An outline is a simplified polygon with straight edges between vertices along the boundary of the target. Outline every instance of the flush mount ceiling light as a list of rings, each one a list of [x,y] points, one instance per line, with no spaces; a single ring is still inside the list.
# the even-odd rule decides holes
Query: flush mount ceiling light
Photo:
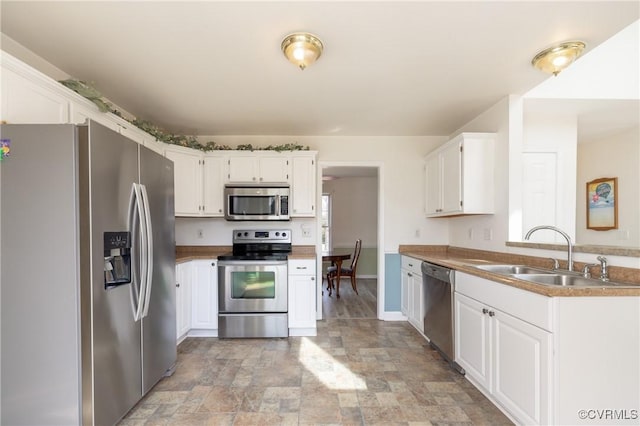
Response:
[[[578,41],[569,41],[546,49],[538,53],[532,60],[532,65],[542,71],[556,75],[573,63],[581,54],[585,47],[585,43]]]
[[[285,37],[281,44],[281,48],[286,58],[291,62],[303,70],[309,65],[316,61],[321,56],[323,49],[323,45],[320,39],[312,34],[300,32],[291,34]]]

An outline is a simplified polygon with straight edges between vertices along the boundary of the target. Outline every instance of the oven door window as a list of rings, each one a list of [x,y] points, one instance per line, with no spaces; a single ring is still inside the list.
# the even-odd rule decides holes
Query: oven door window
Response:
[[[274,299],[276,290],[276,275],[274,271],[239,271],[231,273],[231,299]]]
[[[230,214],[238,216],[249,215],[272,216],[276,214],[276,196],[271,195],[267,196],[249,196],[243,195],[241,196],[230,196]]]

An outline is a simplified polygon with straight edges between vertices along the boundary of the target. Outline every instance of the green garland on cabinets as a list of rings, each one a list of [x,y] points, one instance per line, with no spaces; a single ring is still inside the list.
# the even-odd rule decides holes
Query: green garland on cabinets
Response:
[[[98,107],[101,112],[105,113],[109,112],[127,121],[162,142],[187,147],[204,151],[223,150],[233,150],[234,148],[211,141],[204,143],[199,143],[194,136],[188,136],[172,134],[165,131],[148,121],[135,118],[129,119],[125,117],[109,103],[104,100],[100,92],[83,81],[72,79],[60,80],[59,83],[79,94],[92,102]],[[261,148],[255,147],[251,144],[242,144],[234,149],[252,151],[256,150],[285,151],[290,151],[309,150],[308,146],[303,146],[296,143],[289,143],[280,145],[270,145],[265,148]]]

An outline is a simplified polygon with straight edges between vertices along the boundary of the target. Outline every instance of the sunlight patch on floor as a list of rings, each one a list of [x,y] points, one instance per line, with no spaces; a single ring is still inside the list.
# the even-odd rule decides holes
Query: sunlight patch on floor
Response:
[[[366,382],[360,377],[351,371],[323,349],[307,338],[302,338],[299,354],[299,360],[309,372],[315,375],[318,380],[329,389],[338,390],[367,390]]]

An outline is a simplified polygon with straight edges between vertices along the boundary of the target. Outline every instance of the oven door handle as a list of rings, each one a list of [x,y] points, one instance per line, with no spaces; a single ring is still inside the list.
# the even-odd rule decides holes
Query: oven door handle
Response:
[[[254,260],[250,261],[244,260],[218,260],[218,267],[231,266],[286,266],[288,262],[286,261],[278,261]]]

